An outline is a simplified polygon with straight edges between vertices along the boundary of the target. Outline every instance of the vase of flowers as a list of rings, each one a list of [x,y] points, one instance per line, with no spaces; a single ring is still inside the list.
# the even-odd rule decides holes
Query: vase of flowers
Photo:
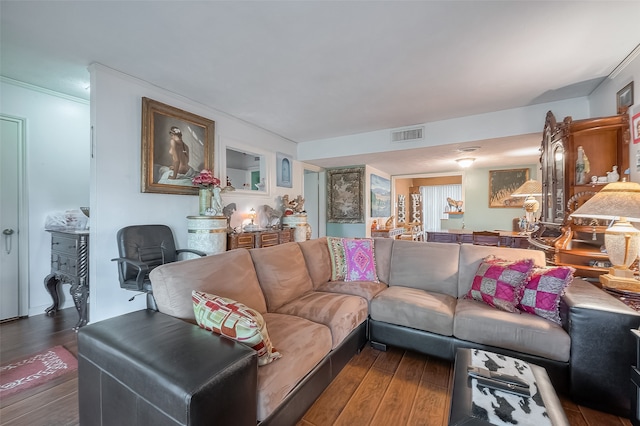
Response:
[[[210,170],[204,168],[197,176],[192,179],[192,184],[199,188],[199,215],[206,215],[208,210],[212,208],[212,202],[213,188],[220,188],[220,180],[214,176]]]

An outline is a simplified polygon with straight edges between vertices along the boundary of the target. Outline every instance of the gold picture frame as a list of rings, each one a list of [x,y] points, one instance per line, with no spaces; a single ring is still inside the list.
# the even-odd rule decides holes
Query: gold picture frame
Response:
[[[194,195],[198,194],[198,189],[192,185],[191,180],[203,169],[208,169],[215,173],[213,169],[215,156],[214,149],[215,122],[192,113],[143,97],[142,102],[142,140],[141,163],[141,192],[152,193]],[[177,167],[179,173],[174,173]]]
[[[489,170],[489,208],[514,208],[523,207],[524,203],[524,197],[512,197],[511,194],[517,190],[521,185],[529,179],[529,168],[523,168],[521,169],[495,170]]]

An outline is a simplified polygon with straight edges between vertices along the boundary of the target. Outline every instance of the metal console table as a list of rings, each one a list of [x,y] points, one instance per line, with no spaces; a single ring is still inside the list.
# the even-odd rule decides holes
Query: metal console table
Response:
[[[59,307],[59,286],[64,283],[71,284],[70,293],[80,318],[73,330],[77,330],[88,323],[87,303],[89,292],[89,230],[80,231],[48,230],[51,234],[51,272],[44,280],[45,287],[53,299],[53,304],[44,311],[47,315],[54,316]]]

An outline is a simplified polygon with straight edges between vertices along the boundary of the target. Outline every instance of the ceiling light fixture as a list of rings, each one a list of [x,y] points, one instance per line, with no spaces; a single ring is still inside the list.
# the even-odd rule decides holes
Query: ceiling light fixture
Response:
[[[462,153],[469,153],[474,152],[480,149],[482,147],[476,146],[472,146],[468,147],[459,148],[455,151]]]
[[[470,167],[475,160],[475,158],[459,158],[461,159],[456,159],[456,160],[461,168],[466,168]]]

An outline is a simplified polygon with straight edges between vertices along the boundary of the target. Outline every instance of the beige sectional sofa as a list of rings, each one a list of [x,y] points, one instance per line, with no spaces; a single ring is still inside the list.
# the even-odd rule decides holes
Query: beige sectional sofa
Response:
[[[158,266],[150,275],[159,313],[132,313],[84,327],[79,334],[80,388],[89,387],[88,377],[107,375],[119,384],[101,390],[100,396],[80,396],[80,417],[90,425],[95,416],[107,417],[115,415],[100,408],[107,404],[99,398],[125,399],[119,392],[134,393],[138,407],[142,401],[150,407],[138,412],[136,420],[143,423],[151,418],[171,418],[170,424],[197,424],[213,410],[218,420],[242,424],[294,424],[344,366],[368,339],[377,348],[393,345],[452,360],[458,347],[480,347],[546,366],[557,390],[570,392],[578,402],[616,413],[629,409],[628,393],[623,389],[633,357],[633,341],[628,329],[640,327],[640,315],[593,285],[576,278],[569,288],[562,302],[562,326],[531,314],[504,312],[464,297],[483,258],[491,253],[512,261],[530,257],[541,267],[546,261],[541,251],[482,246],[375,239],[376,271],[380,282],[362,281],[351,282],[331,281],[331,260],[326,238],[313,240],[253,250],[238,249],[217,255]],[[161,390],[168,385],[164,369],[171,368],[189,374],[188,366],[175,355],[156,352],[163,335],[167,321],[183,320],[174,326],[185,330],[177,343],[186,351],[222,342],[238,353],[238,360],[251,356],[245,347],[196,327],[191,297],[192,289],[236,300],[261,313],[265,320],[272,343],[283,357],[267,365],[258,367],[254,357],[241,366],[232,357],[223,361],[211,353],[211,377],[193,378],[203,382],[194,390],[186,387],[174,402],[175,412],[162,408],[158,401],[167,401]],[[139,362],[130,352],[129,345],[147,345],[158,362],[146,371],[144,387],[127,379]],[[133,320],[147,325],[143,339],[137,331],[123,333],[120,324]],[[193,400],[212,399],[206,414]],[[225,407],[245,406],[241,413],[229,414]],[[120,328],[118,338],[110,337],[112,330]],[[116,355],[122,365],[113,365]],[[132,368],[122,367],[132,361]],[[151,331],[158,336],[147,337]]]

